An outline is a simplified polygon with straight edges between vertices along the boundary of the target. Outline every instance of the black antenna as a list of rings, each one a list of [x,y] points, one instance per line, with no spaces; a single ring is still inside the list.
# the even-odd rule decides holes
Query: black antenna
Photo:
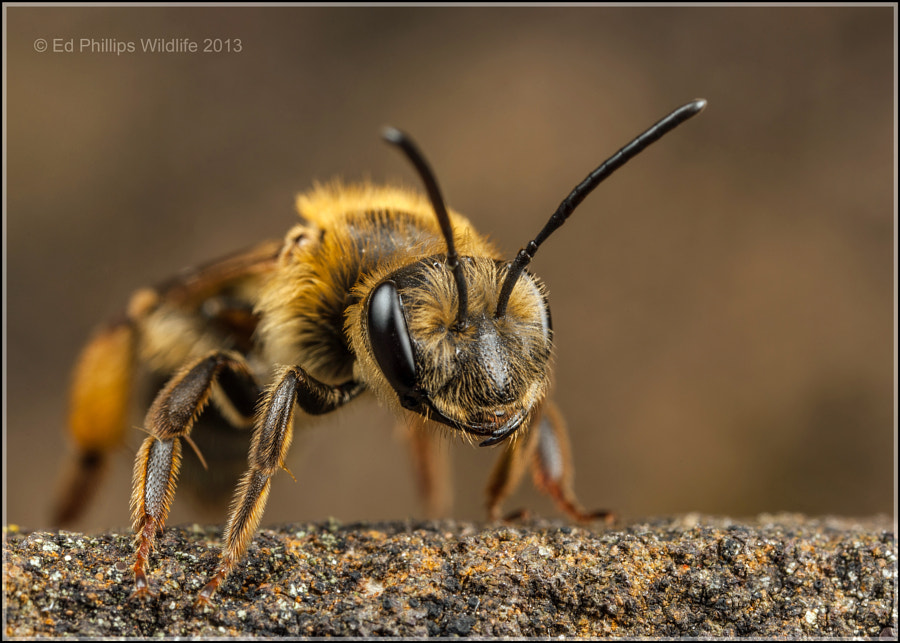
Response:
[[[424,183],[447,245],[447,265],[453,272],[458,292],[459,301],[457,323],[457,327],[464,327],[467,313],[467,288],[462,269],[454,244],[452,226],[439,187],[432,171],[424,157],[408,135],[394,127],[386,127],[381,134],[383,138],[403,151],[415,167]]]
[[[525,248],[521,249],[510,266],[499,295],[495,317],[500,317],[505,314],[508,302],[515,284],[524,269],[533,258],[539,246],[555,231],[561,226],[583,200],[605,179],[631,159],[671,130],[702,111],[706,105],[706,99],[698,99],[677,109],[659,121],[618,151],[587,176],[562,202],[535,239],[529,242]]]

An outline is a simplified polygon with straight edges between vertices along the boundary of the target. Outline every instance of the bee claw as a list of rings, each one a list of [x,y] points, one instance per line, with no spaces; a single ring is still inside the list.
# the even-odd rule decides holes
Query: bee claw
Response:
[[[525,520],[528,520],[531,516],[530,512],[527,509],[523,508],[512,512],[503,517],[502,522],[513,522]]]
[[[602,521],[605,525],[610,525],[615,522],[616,518],[615,514],[612,512],[604,510],[597,510],[599,511],[586,512],[580,511],[572,516],[578,521],[585,523]]]
[[[197,596],[194,601],[193,605],[194,611],[204,610],[208,608],[213,608],[213,604],[211,598],[211,592],[208,597],[205,593],[206,588],[204,588]]]
[[[157,595],[150,590],[148,581],[145,575],[141,572],[136,574],[135,585],[134,589],[129,597],[128,601],[145,600],[153,598]]]
[[[194,602],[194,609],[213,608],[213,603],[212,598],[223,579],[224,579],[225,573],[219,570],[213,577],[201,590],[198,594]]]

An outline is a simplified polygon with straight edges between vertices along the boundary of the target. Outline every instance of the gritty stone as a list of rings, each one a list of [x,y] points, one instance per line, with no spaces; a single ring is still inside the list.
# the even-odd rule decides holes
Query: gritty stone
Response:
[[[677,518],[657,518],[613,524],[565,525],[539,520],[490,525],[443,522],[301,524],[259,531],[242,563],[220,588],[212,608],[194,609],[194,596],[216,565],[221,536],[217,528],[166,528],[151,559],[149,576],[154,597],[132,601],[132,534],[4,531],[5,637],[215,637],[282,636],[647,637],[893,637],[897,629],[897,543],[892,524],[885,518],[858,520],[781,515],[738,521],[693,514]]]

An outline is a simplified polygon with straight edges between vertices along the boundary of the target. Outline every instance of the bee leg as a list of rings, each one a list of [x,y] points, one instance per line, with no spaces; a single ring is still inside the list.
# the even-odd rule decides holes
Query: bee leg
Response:
[[[94,336],[81,353],[75,367],[70,392],[68,422],[70,435],[76,445],[77,453],[72,462],[66,467],[59,497],[53,509],[52,525],[68,525],[80,516],[98,488],[106,468],[107,454],[122,442],[128,417],[137,343],[134,323],[128,318],[108,326]]]
[[[209,604],[214,593],[240,560],[260,522],[270,488],[271,477],[283,464],[292,439],[294,405],[295,401],[306,413],[313,415],[328,413],[347,403],[364,390],[364,385],[354,381],[335,386],[323,383],[313,378],[298,366],[284,368],[266,394],[249,453],[249,468],[238,484],[225,532],[225,547],[212,579],[202,588],[196,600],[197,605]]]
[[[612,519],[612,514],[607,511],[586,512],[578,502],[572,488],[573,467],[567,429],[559,411],[551,401],[547,401],[544,406],[532,439],[535,444],[531,457],[532,476],[536,487],[551,497],[560,509],[576,520],[587,521],[604,518],[608,521]]]
[[[495,521],[500,519],[500,503],[515,490],[519,483],[525,469],[525,465],[534,449],[536,441],[535,436],[536,431],[531,430],[524,437],[516,440],[506,447],[492,470],[487,489],[487,508],[489,519]]]
[[[438,430],[431,430],[431,426],[407,431],[417,485],[427,518],[434,519],[446,516],[452,504],[452,494],[449,483],[448,452]]]
[[[156,397],[146,416],[145,427],[150,434],[144,441],[137,455],[133,476],[132,512],[133,528],[136,535],[136,551],[133,569],[135,574],[135,587],[132,597],[141,597],[150,594],[146,570],[156,536],[163,529],[174,494],[180,462],[180,437],[188,439],[191,428],[208,401],[219,376],[228,373],[224,378],[233,383],[238,380],[244,381],[244,388],[258,387],[245,361],[236,353],[216,352],[198,360],[175,375]]]

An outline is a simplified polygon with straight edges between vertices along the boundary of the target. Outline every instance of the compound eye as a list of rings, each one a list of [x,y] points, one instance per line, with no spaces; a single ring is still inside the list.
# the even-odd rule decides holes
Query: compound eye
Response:
[[[396,286],[393,281],[385,281],[377,286],[370,295],[367,312],[368,330],[373,354],[384,376],[402,399],[412,395],[416,385],[416,371],[414,354]]]

